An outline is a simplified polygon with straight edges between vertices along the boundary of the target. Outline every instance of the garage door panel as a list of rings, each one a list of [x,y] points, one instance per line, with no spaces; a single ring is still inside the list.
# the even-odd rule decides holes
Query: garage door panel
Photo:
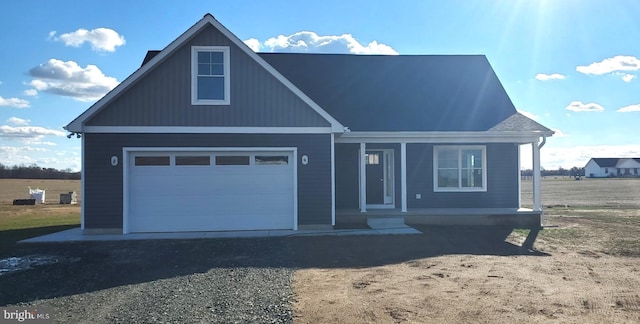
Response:
[[[212,165],[204,166],[179,165],[159,166],[136,166],[130,163],[129,170],[129,232],[158,232],[267,229],[292,229],[294,225],[294,169],[292,164],[282,165],[215,165],[211,158]],[[234,155],[274,154],[269,152],[234,152]],[[173,162],[177,152],[163,152],[154,154],[171,156]],[[277,155],[288,155],[288,161],[293,161],[293,153],[278,152]],[[132,153],[132,162],[137,154]],[[206,152],[213,155],[217,152]]]

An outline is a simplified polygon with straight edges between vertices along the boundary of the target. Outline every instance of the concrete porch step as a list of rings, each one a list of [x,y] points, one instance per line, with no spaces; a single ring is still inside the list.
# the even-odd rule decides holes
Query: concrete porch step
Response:
[[[409,228],[404,221],[404,217],[376,217],[374,218],[367,218],[367,225],[372,229],[383,229],[404,228]]]

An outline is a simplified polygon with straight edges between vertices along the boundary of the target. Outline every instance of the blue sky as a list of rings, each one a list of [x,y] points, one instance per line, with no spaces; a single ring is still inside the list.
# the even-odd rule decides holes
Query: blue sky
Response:
[[[258,51],[294,51],[369,54],[486,54],[516,108],[556,132],[542,150],[542,166],[547,169],[585,165],[590,157],[640,157],[640,20],[640,0],[561,0],[345,1],[108,1],[40,1],[26,0],[0,2],[3,18],[0,23],[0,163],[7,165],[20,164],[78,170],[80,166],[80,139],[66,139],[65,125],[138,68],[147,50],[163,48],[209,12],[238,37]],[[522,167],[530,167],[530,149],[523,147]]]

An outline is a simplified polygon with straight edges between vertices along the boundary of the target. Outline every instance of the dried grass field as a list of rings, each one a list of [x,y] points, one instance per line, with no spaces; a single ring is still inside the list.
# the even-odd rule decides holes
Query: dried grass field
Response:
[[[46,190],[45,196],[47,204],[59,204],[59,194],[74,191],[78,194],[78,200],[81,200],[80,184],[80,180],[60,180],[38,179],[0,179],[0,204],[11,204],[14,199],[25,199],[29,198],[29,192],[28,188],[37,189],[37,188]]]

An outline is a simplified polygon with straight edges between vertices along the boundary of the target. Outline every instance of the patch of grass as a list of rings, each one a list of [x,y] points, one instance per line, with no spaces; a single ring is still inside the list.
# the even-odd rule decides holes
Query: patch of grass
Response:
[[[546,228],[540,232],[540,238],[546,239],[550,239],[562,241],[568,240],[569,241],[577,239],[583,236],[584,233],[578,228],[574,227],[569,228]]]
[[[640,257],[640,239],[618,239],[610,241],[606,254],[607,253],[613,255],[631,257]]]
[[[0,256],[9,255],[13,253],[17,242],[29,238],[47,234],[79,226],[80,222],[80,207],[76,205],[48,205],[22,206],[2,205],[0,208]]]

